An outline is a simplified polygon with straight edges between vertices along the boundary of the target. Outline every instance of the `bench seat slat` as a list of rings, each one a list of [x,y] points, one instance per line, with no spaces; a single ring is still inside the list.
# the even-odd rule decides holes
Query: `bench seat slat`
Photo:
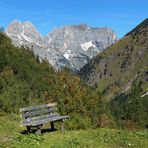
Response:
[[[50,109],[41,110],[29,112],[22,115],[22,118],[26,118],[32,116],[36,116],[45,114],[53,112],[55,109],[56,108],[48,108]]]
[[[62,116],[56,115],[58,116],[51,117],[37,121],[33,121],[28,123],[23,123],[24,126],[35,126],[48,122],[58,121],[69,118],[69,116]]]
[[[46,114],[48,115],[43,115],[31,118],[28,118],[24,120],[21,121],[24,123],[30,123],[30,122],[42,120],[47,118],[51,118],[57,116],[59,114]]]
[[[42,109],[42,108],[55,107],[56,105],[56,103],[52,103],[50,104],[39,105],[37,106],[25,107],[20,109],[20,112],[25,112],[35,110]]]

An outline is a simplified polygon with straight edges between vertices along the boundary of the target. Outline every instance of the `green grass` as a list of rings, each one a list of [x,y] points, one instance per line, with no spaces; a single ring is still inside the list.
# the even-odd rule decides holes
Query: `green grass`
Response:
[[[40,136],[35,134],[28,134],[24,135],[20,133],[24,128],[20,126],[20,119],[18,115],[10,114],[12,115],[8,115],[2,116],[0,118],[0,148],[2,147],[13,148],[38,148],[36,147],[43,148],[100,148],[118,148],[120,147],[125,148],[129,147],[138,148],[144,148],[148,147],[148,132],[147,130],[143,131],[130,131],[114,129],[100,128],[102,129],[90,129],[86,130],[70,131],[66,131],[62,134],[60,130],[58,130],[54,132],[46,132]],[[43,128],[47,128],[47,125],[46,127]]]

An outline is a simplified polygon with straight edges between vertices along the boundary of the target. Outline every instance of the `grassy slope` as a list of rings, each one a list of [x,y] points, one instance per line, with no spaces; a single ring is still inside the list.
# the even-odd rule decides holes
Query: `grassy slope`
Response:
[[[76,148],[76,147],[80,148],[91,147],[89,148],[100,147],[102,148],[107,147],[111,147],[115,148],[120,147],[126,147],[143,148],[147,147],[148,143],[148,131],[135,131],[131,132],[123,130],[111,129],[106,129],[104,128],[92,130],[90,129],[86,130],[72,131],[65,131],[64,135],[60,131],[60,130],[53,132],[47,132],[45,133],[41,136],[33,134],[23,135],[19,133],[24,129],[24,128],[20,126],[20,119],[18,115],[10,114],[12,115],[8,115],[2,116],[0,118],[0,147],[5,147],[10,148],[8,147],[21,148],[35,148],[39,147],[46,148],[67,148],[72,147]],[[43,127],[46,128],[48,127]]]
[[[142,83],[143,90],[142,94],[148,91],[147,79],[147,75],[145,73],[148,69],[147,65],[148,61],[148,26],[144,26],[141,30],[139,30],[133,35],[130,34],[111,46],[103,52],[96,57],[81,70],[81,75],[84,80],[90,85],[93,86],[98,83],[98,89],[101,91],[105,90],[106,94],[105,98],[110,98],[114,97],[115,94],[118,94],[122,92],[125,92],[128,87],[132,85],[133,81],[139,82],[140,80]]]

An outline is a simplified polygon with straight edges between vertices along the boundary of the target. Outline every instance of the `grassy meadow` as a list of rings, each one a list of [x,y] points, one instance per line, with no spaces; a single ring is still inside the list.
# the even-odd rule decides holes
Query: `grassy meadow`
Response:
[[[6,115],[1,115],[0,118],[0,147],[3,148],[39,148],[92,148],[126,148],[130,147],[137,148],[147,148],[148,146],[148,130],[130,131],[118,129],[100,128],[96,129],[80,130],[73,130],[69,131],[67,130],[66,129],[64,133],[61,132],[59,128],[55,131],[51,132],[48,130],[49,123],[44,126],[43,129],[43,133],[40,137],[40,135],[32,134],[21,134],[21,132],[26,129],[20,125],[20,117],[15,114]],[[59,127],[58,123],[56,126]]]

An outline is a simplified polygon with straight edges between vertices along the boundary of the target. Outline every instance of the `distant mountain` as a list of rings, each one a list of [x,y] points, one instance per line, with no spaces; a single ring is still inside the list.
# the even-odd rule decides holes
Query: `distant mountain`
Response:
[[[130,32],[127,35],[117,42],[109,47],[104,51],[91,60],[88,64],[83,67],[80,72],[81,76],[82,79],[89,85],[102,91],[106,98],[111,98],[121,93],[126,93],[131,90],[130,89],[134,82],[135,83],[140,84],[142,88],[141,93],[141,95],[146,93],[147,91],[148,93],[148,19],[146,19],[134,29]]]
[[[49,62],[56,70],[60,69],[64,67],[67,67],[73,70],[78,70],[88,63],[88,61],[101,52],[107,47],[116,42],[117,38],[116,34],[109,28],[91,28],[88,26],[83,24],[81,25],[66,26],[58,29],[56,29],[51,32],[46,36],[43,37],[37,30],[32,23],[28,22],[24,22],[22,23],[16,20],[9,25],[5,32],[12,40],[14,45],[18,46],[22,46],[28,47],[33,50],[35,54],[39,56],[40,60],[44,59],[46,58]]]

